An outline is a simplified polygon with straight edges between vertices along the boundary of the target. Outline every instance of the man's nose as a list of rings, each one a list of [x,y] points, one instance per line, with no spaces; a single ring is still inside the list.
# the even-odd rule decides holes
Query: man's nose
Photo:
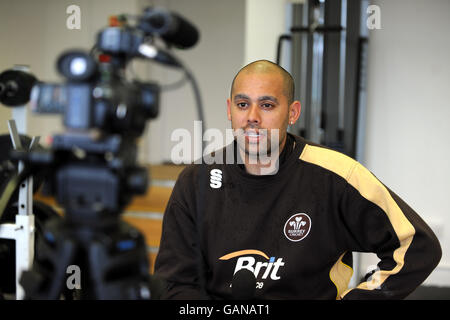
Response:
[[[259,124],[261,123],[260,112],[258,105],[254,104],[252,104],[249,109],[248,118],[247,117],[247,122],[253,124]]]

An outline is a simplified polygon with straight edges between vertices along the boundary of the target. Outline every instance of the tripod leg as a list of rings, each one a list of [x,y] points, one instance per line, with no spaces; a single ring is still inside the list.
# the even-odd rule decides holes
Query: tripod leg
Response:
[[[149,265],[144,238],[136,229],[121,220],[118,227],[114,233],[108,233],[107,239],[105,236],[99,237],[90,245],[88,252],[90,270],[94,284],[96,299],[150,299],[150,284]]]
[[[45,226],[44,238],[39,240],[34,264],[32,270],[24,272],[22,274],[20,282],[25,291],[25,299],[59,299],[64,288],[67,268],[73,261],[76,253],[77,247],[66,227],[63,221],[58,218],[54,218]]]

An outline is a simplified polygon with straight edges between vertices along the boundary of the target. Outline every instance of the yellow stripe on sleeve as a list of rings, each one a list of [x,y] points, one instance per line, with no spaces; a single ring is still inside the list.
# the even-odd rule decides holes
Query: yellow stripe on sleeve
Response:
[[[348,285],[353,273],[353,269],[342,261],[343,258],[346,252],[344,252],[330,270],[329,275],[330,279],[336,287],[337,293],[336,300],[339,300],[341,298],[341,294],[348,288]]]
[[[364,198],[380,207],[387,215],[400,242],[400,246],[394,251],[393,256],[396,266],[391,270],[379,270],[373,274],[370,281],[364,282],[357,286],[359,289],[372,290],[380,286],[390,276],[396,274],[402,269],[406,252],[412,242],[416,230],[405,216],[384,185],[367,169],[353,159],[341,153],[321,147],[306,145],[300,157],[301,160],[320,166],[337,174],[342,177],[360,193]],[[351,290],[351,289],[343,293],[341,298]]]

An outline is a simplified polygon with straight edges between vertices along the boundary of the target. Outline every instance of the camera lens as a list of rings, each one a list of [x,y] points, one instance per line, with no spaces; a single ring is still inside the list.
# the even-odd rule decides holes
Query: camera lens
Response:
[[[70,51],[62,54],[58,59],[57,64],[57,68],[60,73],[70,81],[87,81],[95,75],[96,71],[96,63],[92,57],[88,54],[84,52],[80,51]]]
[[[70,70],[73,75],[81,75],[85,73],[87,68],[87,64],[85,59],[79,57],[75,57],[70,63]]]

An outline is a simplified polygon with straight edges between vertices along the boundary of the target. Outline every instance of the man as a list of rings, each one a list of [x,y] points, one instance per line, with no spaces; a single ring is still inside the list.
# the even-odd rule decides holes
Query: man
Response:
[[[256,279],[256,291],[254,297],[258,299],[396,299],[405,297],[421,284],[436,266],[441,258],[441,249],[438,241],[430,228],[410,207],[358,162],[342,154],[287,133],[287,127],[299,119],[301,106],[293,97],[293,79],[284,69],[268,61],[256,61],[242,68],[233,81],[230,97],[227,101],[227,115],[237,136],[234,143],[217,152],[224,161],[211,164],[190,165],[180,174],[165,212],[160,250],[156,262],[155,273],[167,281],[166,299],[224,299],[233,298],[231,285],[235,274],[241,270],[251,271]],[[347,288],[352,272],[352,252],[375,252],[380,259],[377,270],[355,288]],[[235,161],[231,164],[225,162],[231,152]],[[261,161],[264,154],[269,155],[269,161]]]

